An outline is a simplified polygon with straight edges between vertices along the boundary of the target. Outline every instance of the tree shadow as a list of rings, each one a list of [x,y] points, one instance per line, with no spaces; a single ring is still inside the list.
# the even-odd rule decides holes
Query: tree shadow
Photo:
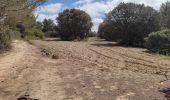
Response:
[[[55,41],[63,41],[59,38],[47,38],[41,41],[45,41],[48,42]]]
[[[106,41],[106,43],[98,43],[92,44],[90,45],[101,47],[118,47],[131,48],[142,48],[144,47],[140,47],[130,46],[124,45],[120,43],[116,42],[110,42]]]
[[[166,88],[166,89],[159,90],[159,92],[161,92],[165,94],[165,98],[168,100],[170,100],[170,88]]]
[[[92,44],[90,45],[101,47],[115,47],[122,46],[118,43],[95,43],[97,44]]]

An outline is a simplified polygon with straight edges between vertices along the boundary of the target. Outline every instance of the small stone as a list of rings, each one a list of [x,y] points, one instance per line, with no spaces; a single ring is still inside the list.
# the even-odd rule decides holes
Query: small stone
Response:
[[[48,56],[51,54],[47,52],[45,54]]]
[[[104,71],[104,69],[101,69],[101,71]]]
[[[54,54],[53,56],[52,54],[52,59],[59,59],[59,56]]]

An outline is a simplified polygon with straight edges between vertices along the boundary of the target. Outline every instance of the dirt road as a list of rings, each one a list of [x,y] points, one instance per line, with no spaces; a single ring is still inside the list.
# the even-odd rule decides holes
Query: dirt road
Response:
[[[145,49],[132,48],[122,47],[117,45],[116,43],[103,41],[96,39],[91,39],[87,42],[72,42],[60,41],[57,39],[47,39],[43,41],[37,40],[31,41],[32,45],[22,41],[14,41],[13,45],[14,47],[12,51],[0,57],[0,100],[16,100],[22,97],[31,98],[28,100],[170,100],[170,59],[166,58],[160,57],[146,53]],[[55,57],[56,59],[52,59]]]

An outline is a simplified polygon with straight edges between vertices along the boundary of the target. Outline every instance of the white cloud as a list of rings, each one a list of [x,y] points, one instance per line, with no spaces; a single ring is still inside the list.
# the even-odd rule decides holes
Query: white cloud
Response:
[[[53,23],[56,23],[56,18],[61,10],[62,10],[63,7],[64,9],[64,5],[61,3],[53,3],[55,4],[50,4],[43,6],[39,7],[37,10],[36,12],[35,10],[35,14],[37,17],[37,21],[43,22],[42,21],[46,18],[47,19],[51,19],[55,22]]]
[[[77,5],[81,4],[85,4],[93,2],[95,0],[78,0],[73,4]]]
[[[55,22],[53,23],[56,23],[56,19],[58,15],[59,14],[46,15],[48,14],[38,14],[37,17],[37,21],[38,21],[42,22],[45,18],[47,19],[51,19]]]
[[[98,29],[99,24],[103,22],[103,19],[99,18],[94,18],[93,21],[93,26],[92,31],[97,31]]]
[[[100,20],[95,20],[97,19],[101,19],[105,13],[107,13],[114,9],[119,3],[123,2],[128,3],[126,2],[131,2],[140,4],[144,4],[148,6],[154,7],[157,10],[159,10],[161,4],[167,1],[170,1],[170,0],[105,0],[101,1],[93,0],[79,0],[76,2],[74,3],[76,4],[78,9],[84,10],[86,12],[92,17],[92,20],[94,25],[92,29],[93,30],[97,31],[98,29],[99,22],[103,22]]]
[[[37,11],[39,13],[56,13],[60,11],[63,6],[63,4],[59,3],[54,3],[56,4],[51,4],[39,7]]]
[[[104,12],[106,12],[104,11],[108,8],[105,6],[106,5],[98,2],[93,2],[95,3],[91,3],[81,6],[78,7],[78,8],[85,11],[89,14],[92,16],[90,17],[95,17],[99,16]]]
[[[92,18],[93,26],[92,30],[95,31],[99,30],[98,29],[98,25],[103,21],[102,18],[104,15],[116,7],[119,3],[123,2],[128,3],[126,2],[131,2],[136,3],[143,4],[154,7],[157,10],[159,10],[161,4],[167,1],[170,1],[170,0],[105,0],[101,1],[97,0],[75,0],[77,1],[73,3],[73,7],[86,11]],[[55,20],[58,15],[59,12],[63,10],[63,8],[67,8],[61,3],[53,3],[55,4],[50,4],[43,6],[42,6],[34,13],[39,15],[37,20],[39,21],[43,21],[44,18]]]

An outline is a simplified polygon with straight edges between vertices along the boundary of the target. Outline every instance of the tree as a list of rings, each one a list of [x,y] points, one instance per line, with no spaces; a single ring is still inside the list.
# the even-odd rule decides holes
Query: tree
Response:
[[[57,18],[59,32],[61,39],[66,40],[82,39],[87,38],[89,33],[91,30],[92,25],[91,18],[87,13],[81,10],[75,9],[66,9],[62,14],[61,12]]]
[[[160,9],[161,15],[161,25],[163,28],[167,28],[170,29],[170,3],[168,0],[167,2],[162,4]]]
[[[12,15],[16,16],[16,14],[19,18],[19,16],[23,18],[25,17],[23,15],[24,13],[27,14],[27,11],[31,11],[31,12],[38,6],[42,3],[46,1],[47,0],[16,0],[18,1],[14,0],[1,0],[0,3],[0,23],[3,24],[3,22],[4,22],[6,18],[11,17]]]
[[[58,30],[57,25],[55,25],[54,21],[50,19],[44,19],[43,23],[42,21],[43,27],[42,31],[46,33],[46,37],[58,37],[59,36],[58,33],[57,28]]]
[[[121,41],[121,43],[126,45],[133,46],[143,46],[144,42],[144,38],[151,32],[159,30],[159,14],[157,11],[150,7],[144,5],[131,3],[121,3],[110,12],[108,14],[106,17],[105,22],[107,22],[108,23],[110,28],[105,28],[105,31],[108,31],[104,33],[106,37],[103,38],[110,38],[117,41]],[[99,26],[99,30],[101,30],[100,28]]]
[[[32,13],[35,9],[37,7],[46,0],[0,0],[0,50],[4,50],[9,47],[11,41],[11,37],[10,35],[16,32],[12,32],[15,31],[17,27],[18,27],[21,33],[23,33],[25,29],[25,28],[29,27],[33,27],[34,26],[35,18]]]
[[[105,39],[109,41],[118,41],[120,38],[120,32],[119,34],[120,31],[116,29],[117,28],[113,26],[115,25],[111,23],[110,22],[105,20],[104,22],[99,25],[98,34],[100,38]]]
[[[42,21],[43,25],[43,32],[53,31],[54,29],[55,24],[54,24],[53,20],[49,19],[44,19],[43,23]]]
[[[42,30],[43,30],[43,24],[41,22],[37,21],[36,24],[37,29]]]

